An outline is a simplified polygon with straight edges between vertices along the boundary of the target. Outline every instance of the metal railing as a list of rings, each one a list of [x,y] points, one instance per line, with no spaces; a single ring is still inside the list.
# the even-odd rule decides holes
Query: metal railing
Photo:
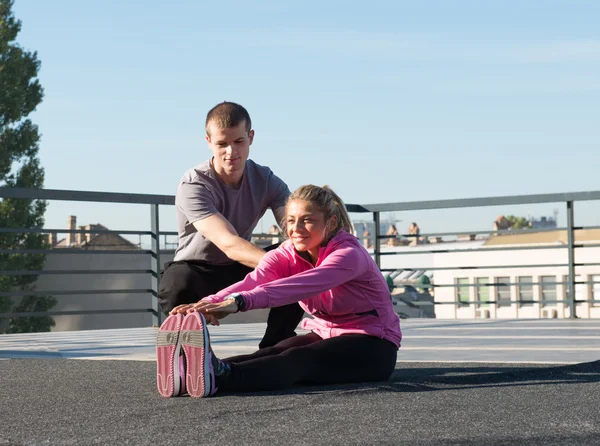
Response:
[[[455,270],[509,268],[519,267],[524,268],[568,267],[568,281],[545,282],[546,285],[567,285],[567,299],[537,300],[472,300],[463,303],[457,299],[453,301],[435,301],[433,305],[447,305],[462,306],[470,304],[481,305],[514,303],[519,304],[535,304],[568,303],[571,318],[576,318],[576,303],[600,303],[599,299],[576,299],[575,286],[581,284],[597,284],[598,282],[576,280],[575,268],[582,266],[598,266],[600,263],[591,263],[575,262],[575,249],[580,248],[600,247],[600,243],[575,243],[575,231],[587,229],[599,229],[599,226],[575,226],[574,211],[574,202],[591,201],[600,200],[600,191],[585,192],[474,198],[374,204],[361,206],[367,211],[373,212],[375,235],[374,257],[377,265],[381,266],[381,257],[387,255],[403,255],[428,253],[437,254],[451,252],[444,248],[409,252],[381,252],[381,240],[391,237],[380,233],[379,213],[383,212],[483,207],[551,203],[564,203],[566,209],[567,227],[511,230],[472,231],[451,233],[404,234],[400,237],[436,237],[452,235],[502,234],[516,234],[558,231],[567,231],[567,244],[560,246],[508,246],[493,248],[476,248],[471,251],[479,253],[484,252],[559,249],[567,250],[568,262],[563,264],[490,265],[410,268],[414,270]],[[433,284],[434,288],[485,287],[492,288],[502,286],[519,285],[519,283],[491,283],[456,284]],[[541,285],[541,282],[529,282],[528,285]],[[396,270],[380,268],[383,272]],[[426,301],[423,305],[431,305]],[[464,253],[470,250],[460,250]]]
[[[151,278],[151,288],[94,290],[60,290],[6,291],[0,292],[0,296],[15,297],[27,295],[48,295],[149,293],[152,297],[151,304],[148,308],[114,309],[87,311],[58,311],[19,313],[0,313],[0,318],[16,317],[117,313],[152,313],[153,325],[161,325],[162,315],[158,303],[158,291],[161,267],[161,236],[177,235],[171,231],[160,231],[159,218],[160,206],[174,206],[174,196],[62,190],[12,188],[0,187],[0,199],[24,199],[108,203],[144,204],[149,206],[150,231],[17,228],[0,228],[0,233],[71,233],[75,234],[98,233],[150,236],[150,249],[122,250],[117,249],[103,250],[87,250],[65,248],[57,249],[0,249],[0,254],[68,254],[91,253],[101,255],[111,254],[150,255],[150,269],[47,270],[1,270],[0,275],[130,274],[149,274]],[[371,213],[374,224],[374,237],[373,258],[380,268],[383,255],[434,254],[451,252],[442,245],[431,244],[431,249],[426,250],[394,252],[382,252],[381,241],[391,237],[381,234],[381,212],[411,211],[550,203],[565,203],[568,226],[562,228],[521,230],[517,233],[552,231],[567,231],[567,243],[563,246],[506,246],[490,248],[474,248],[475,252],[490,252],[544,249],[567,249],[567,263],[508,265],[465,265],[458,267],[437,267],[409,268],[435,271],[503,268],[566,267],[568,271],[568,281],[553,283],[567,285],[567,298],[534,302],[540,304],[559,302],[568,304],[571,317],[576,317],[576,305],[581,302],[598,303],[598,300],[577,300],[575,290],[576,284],[588,284],[593,282],[576,280],[575,268],[583,265],[596,266],[600,263],[575,263],[575,250],[584,247],[599,247],[600,244],[585,244],[575,242],[575,231],[585,229],[596,229],[600,227],[575,226],[573,202],[600,200],[600,191],[589,192],[548,194],[409,202],[369,204],[363,205],[347,204],[348,211],[352,213]],[[491,231],[446,232],[423,234],[403,234],[399,237],[434,237],[488,234],[515,234],[515,231]],[[494,287],[502,285],[515,285],[511,283],[438,284],[434,283],[433,288],[454,287]],[[527,304],[531,301],[509,300],[470,300],[468,304],[483,305],[495,304],[504,305],[508,303]],[[433,302],[434,305],[448,305],[462,306],[466,303],[457,299],[450,302]],[[382,272],[391,272],[397,268],[381,268]],[[533,282],[528,285],[540,285],[540,282]]]

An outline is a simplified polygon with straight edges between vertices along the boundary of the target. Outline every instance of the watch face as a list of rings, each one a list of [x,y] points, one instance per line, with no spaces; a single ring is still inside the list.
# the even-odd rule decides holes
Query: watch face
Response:
[[[238,307],[238,311],[243,311],[245,307],[245,302],[241,294],[242,293],[234,293],[230,295],[229,294],[228,299],[231,299],[235,301]]]

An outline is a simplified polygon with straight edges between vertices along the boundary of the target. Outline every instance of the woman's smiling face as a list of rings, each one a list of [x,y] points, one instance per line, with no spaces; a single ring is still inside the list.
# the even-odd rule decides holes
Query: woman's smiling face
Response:
[[[287,234],[297,251],[302,252],[307,252],[315,263],[318,257],[319,248],[326,236],[327,225],[323,213],[309,202],[302,200],[293,200],[288,203],[286,213],[286,226]]]

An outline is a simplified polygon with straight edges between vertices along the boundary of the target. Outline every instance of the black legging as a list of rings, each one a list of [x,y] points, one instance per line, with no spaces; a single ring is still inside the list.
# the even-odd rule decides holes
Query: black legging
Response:
[[[252,354],[232,357],[222,360],[231,365],[231,374],[225,379],[218,379],[219,391],[249,391],[270,390],[288,388],[295,384],[336,384],[356,382],[385,381],[390,377],[395,367],[397,356],[397,347],[389,341],[371,336],[359,334],[349,334],[322,340],[315,332],[285,340],[272,347],[264,348]]]

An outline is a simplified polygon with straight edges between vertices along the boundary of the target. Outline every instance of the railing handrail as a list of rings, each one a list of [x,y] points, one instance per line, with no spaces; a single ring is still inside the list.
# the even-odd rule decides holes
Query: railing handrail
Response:
[[[573,201],[583,201],[600,200],[600,191],[588,191],[586,192],[556,193],[523,195],[468,198],[402,202],[390,203],[380,203],[360,205],[366,210],[363,212],[379,212],[402,211],[443,209],[469,207],[482,207],[512,205],[555,203]]]
[[[95,191],[83,191],[51,189],[17,188],[2,186],[0,189],[0,198],[32,199],[47,200],[116,203],[141,204],[175,205],[175,195],[169,195],[132,193],[103,192]],[[366,209],[359,205],[350,204],[346,206],[350,212],[368,212]]]
[[[12,187],[0,187],[0,198],[33,199],[67,201],[100,202],[140,204],[150,204],[171,205],[175,205],[175,195],[144,194],[89,191],[63,190],[57,189],[12,188]]]
[[[581,201],[600,200],[600,191],[583,191],[578,192],[519,195],[434,200],[365,204],[346,204],[350,212],[382,212],[397,211],[442,209],[468,207],[484,207],[493,206],[567,202],[568,201]],[[175,205],[175,195],[106,192],[51,189],[15,188],[3,186],[0,190],[0,198],[12,198],[69,201],[102,202],[141,204]]]
[[[533,250],[567,250],[568,262],[560,266],[568,268],[568,280],[543,283],[551,285],[564,285],[568,298],[555,301],[569,304],[570,318],[576,317],[576,305],[580,302],[598,302],[594,299],[581,300],[576,298],[575,286],[581,284],[594,284],[599,282],[580,281],[576,277],[575,267],[586,265],[598,265],[591,262],[584,263],[574,261],[577,248],[600,247],[599,243],[583,243],[577,239],[576,231],[583,229],[598,229],[598,226],[575,226],[573,202],[600,200],[600,191],[575,192],[520,195],[368,204],[345,204],[350,213],[371,213],[373,217],[374,233],[373,257],[383,273],[389,268],[381,268],[381,258],[391,255],[482,252]],[[472,250],[453,250],[432,243],[429,250],[382,252],[381,241],[392,237],[380,233],[381,212],[406,211],[535,204],[564,203],[567,209],[567,223],[565,228],[541,228],[519,231],[520,234],[531,232],[567,231],[567,242],[559,245],[544,245],[478,247]],[[85,290],[87,294],[112,293],[150,293],[153,297],[152,308],[119,310],[125,312],[152,312],[154,325],[160,325],[162,314],[158,306],[158,289],[161,267],[161,254],[173,252],[161,248],[159,237],[163,235],[177,235],[172,231],[159,231],[159,206],[174,206],[175,195],[167,195],[48,189],[16,188],[1,186],[0,198],[115,203],[150,205],[150,230],[141,231],[97,229],[80,229],[8,228],[0,228],[1,233],[19,232],[40,233],[64,232],[73,234],[102,233],[116,233],[132,235],[150,235],[151,249],[121,250],[83,250],[87,253],[112,254],[149,254],[151,263],[150,270],[127,270],[131,274],[141,272],[150,274],[152,287],[121,290]],[[35,294],[47,294],[66,295],[80,293],[81,290],[31,291],[23,290],[15,292],[1,292],[0,296]],[[23,254],[52,253],[70,254],[83,252],[77,249],[63,248],[59,250],[33,249],[19,249],[15,251]],[[441,232],[435,236],[450,235],[503,234],[513,232],[493,229],[489,231],[473,231],[453,233]],[[466,284],[470,288],[494,287],[499,285],[493,282]],[[464,284],[434,284],[426,288],[462,288]],[[472,265],[455,269],[474,269],[499,268],[500,265]],[[461,306],[461,301],[435,302],[433,304]],[[0,249],[0,254],[13,254],[14,250]],[[424,237],[426,234],[407,234],[403,237]],[[453,267],[432,267],[431,270],[449,270]],[[58,311],[46,314],[72,314]],[[514,286],[519,284],[511,282],[503,285]],[[515,303],[525,303],[520,297]],[[487,303],[497,302],[488,298]],[[541,299],[538,303],[551,302]],[[259,234],[268,238],[271,234]],[[110,309],[103,312],[110,313]]]

